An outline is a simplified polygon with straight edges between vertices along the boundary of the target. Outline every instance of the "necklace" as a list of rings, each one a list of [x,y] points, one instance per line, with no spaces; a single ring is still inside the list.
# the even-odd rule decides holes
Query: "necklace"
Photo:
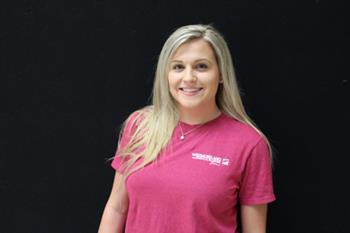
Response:
[[[201,124],[198,126],[186,132],[183,132],[183,130],[181,126],[181,122],[179,122],[179,125],[181,133],[180,140],[184,140],[186,135],[194,131],[202,126],[204,124]]]

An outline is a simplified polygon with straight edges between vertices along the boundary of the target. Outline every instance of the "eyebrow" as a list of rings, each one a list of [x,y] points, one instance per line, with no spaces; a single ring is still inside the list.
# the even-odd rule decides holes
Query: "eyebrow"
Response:
[[[206,61],[210,63],[211,65],[211,61],[205,58],[199,58],[201,59],[197,59],[193,62],[196,63],[200,61]],[[169,63],[181,63],[184,61],[178,60],[173,60]]]

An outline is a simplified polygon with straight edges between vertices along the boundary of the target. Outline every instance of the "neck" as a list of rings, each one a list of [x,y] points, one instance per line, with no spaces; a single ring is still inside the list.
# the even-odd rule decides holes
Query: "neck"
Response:
[[[202,124],[211,120],[214,119],[219,116],[221,112],[220,112],[219,108],[215,105],[213,108],[203,109],[202,110],[196,109],[180,109],[180,121],[192,125],[198,124]]]

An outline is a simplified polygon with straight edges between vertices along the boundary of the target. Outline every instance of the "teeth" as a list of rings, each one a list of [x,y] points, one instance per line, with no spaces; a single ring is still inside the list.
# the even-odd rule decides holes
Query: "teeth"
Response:
[[[202,89],[200,88],[179,88],[185,92],[196,92]]]

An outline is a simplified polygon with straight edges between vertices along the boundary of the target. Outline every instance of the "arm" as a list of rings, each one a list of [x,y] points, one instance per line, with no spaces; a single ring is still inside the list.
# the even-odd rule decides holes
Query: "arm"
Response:
[[[266,233],[266,229],[267,209],[267,204],[262,204],[260,205],[241,205],[241,214],[242,232],[245,233]]]
[[[116,171],[111,193],[108,200],[103,213],[99,228],[98,233],[123,233],[128,209],[128,195],[126,189],[124,185],[118,185],[121,181],[121,174]],[[119,188],[118,190],[118,186],[120,186]]]

